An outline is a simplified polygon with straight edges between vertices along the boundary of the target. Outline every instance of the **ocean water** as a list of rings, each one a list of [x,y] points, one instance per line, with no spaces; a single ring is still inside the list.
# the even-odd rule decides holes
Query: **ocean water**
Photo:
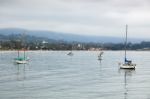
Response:
[[[104,51],[103,60],[99,61],[98,58],[98,51],[73,51],[74,55],[72,56],[68,56],[66,51],[30,51],[26,52],[27,56],[31,58],[28,64],[15,64],[13,59],[18,56],[16,51],[1,51],[0,54],[0,99],[150,99],[150,52],[146,51],[128,51],[127,54],[128,58],[133,60],[132,61],[137,64],[137,65],[135,70],[121,70],[118,66],[118,62],[122,62],[124,57],[124,51]]]

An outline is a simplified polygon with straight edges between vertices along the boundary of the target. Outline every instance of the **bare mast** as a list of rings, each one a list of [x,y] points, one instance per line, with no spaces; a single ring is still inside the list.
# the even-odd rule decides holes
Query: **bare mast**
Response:
[[[126,60],[126,56],[127,44],[127,33],[128,25],[126,25],[126,32],[125,45],[125,63],[127,59]]]

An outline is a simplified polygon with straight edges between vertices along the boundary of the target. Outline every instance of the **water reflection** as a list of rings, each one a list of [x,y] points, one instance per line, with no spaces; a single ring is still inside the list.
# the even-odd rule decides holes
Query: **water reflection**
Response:
[[[17,74],[16,79],[19,81],[27,79],[26,78],[26,64],[15,64],[16,69],[17,71],[16,72],[16,76]]]
[[[102,64],[102,60],[98,60],[99,62],[100,67]]]
[[[124,99],[128,99],[129,93],[128,85],[130,80],[131,80],[131,77],[134,72],[135,74],[135,70],[133,69],[130,70],[126,69],[120,69],[119,72],[124,74]]]
[[[98,60],[99,67],[101,72],[102,72],[102,60]]]
[[[0,61],[0,99],[8,99],[12,98],[19,99],[73,99],[113,99],[111,98],[118,99],[136,99],[140,98],[141,99],[145,99],[149,98],[150,90],[149,82],[150,74],[150,69],[149,64],[150,54],[146,53],[147,55],[143,61],[139,61],[141,65],[137,65],[136,74],[134,70],[118,70],[118,66],[116,63],[117,60],[120,59],[120,52],[107,52],[110,54],[106,54],[106,60],[105,57],[102,61],[98,61],[95,52],[76,52],[74,56],[72,57],[67,56],[65,51],[63,52],[54,51],[48,52],[49,51],[43,52],[36,51],[34,52],[29,52],[33,60],[27,64],[18,64],[12,65],[12,60],[14,56],[14,52],[3,52],[2,56],[3,60]],[[134,60],[140,60],[143,52],[139,53],[140,52],[134,52],[129,55],[137,55]]]

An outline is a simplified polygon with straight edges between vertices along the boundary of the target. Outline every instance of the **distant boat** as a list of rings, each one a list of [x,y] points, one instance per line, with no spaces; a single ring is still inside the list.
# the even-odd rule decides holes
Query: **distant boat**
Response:
[[[73,56],[73,52],[72,51],[67,54],[67,55],[72,56]]]
[[[72,46],[71,51],[66,55],[73,56],[74,55],[72,51],[73,47]]]
[[[30,58],[26,57],[25,52],[25,50],[23,50],[24,52],[24,56],[22,58],[20,55],[20,51],[18,49],[18,56],[19,57],[15,58],[15,62],[18,64],[24,64],[28,63],[29,59]]]
[[[24,47],[22,50],[18,50],[18,56],[19,57],[15,58],[15,62],[18,64],[24,64],[28,63],[29,59],[30,58],[26,57],[26,51]],[[25,45],[25,33],[22,33],[21,40],[20,44],[22,42],[23,45]],[[22,51],[23,52],[23,56],[20,56],[20,52]]]
[[[127,32],[128,26],[126,24],[126,33],[125,46],[125,56],[124,63],[119,63],[121,69],[135,69],[136,64],[133,64],[132,61],[127,59],[127,54],[126,56],[127,48]]]
[[[98,56],[98,60],[102,60],[102,56],[104,52],[102,51],[101,51]]]

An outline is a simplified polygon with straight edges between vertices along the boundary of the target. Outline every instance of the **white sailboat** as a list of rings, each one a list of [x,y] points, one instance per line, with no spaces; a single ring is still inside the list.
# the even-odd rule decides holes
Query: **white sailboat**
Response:
[[[24,64],[28,63],[29,59],[27,56],[26,58],[25,51],[24,49],[24,56],[22,57],[20,57],[20,54],[18,49],[18,56],[19,57],[15,58],[15,62],[18,64]]]
[[[135,69],[136,64],[132,63],[132,61],[127,59],[127,56],[126,58],[127,55],[126,54],[127,50],[126,52],[127,48],[127,32],[128,26],[126,24],[126,33],[125,46],[125,56],[124,63],[119,63],[120,69]]]
[[[102,51],[101,51],[98,56],[98,60],[102,60],[102,56],[104,52]]]
[[[26,56],[26,49],[25,48],[25,47],[21,49],[23,50],[18,50],[18,56],[19,57],[15,58],[15,62],[18,64],[24,64],[28,63],[29,59],[30,58]],[[25,46],[25,37],[25,33],[23,33],[21,37],[20,44],[23,44]],[[20,52],[23,51],[23,56],[20,55]],[[19,48],[18,47],[18,49],[19,49]]]

